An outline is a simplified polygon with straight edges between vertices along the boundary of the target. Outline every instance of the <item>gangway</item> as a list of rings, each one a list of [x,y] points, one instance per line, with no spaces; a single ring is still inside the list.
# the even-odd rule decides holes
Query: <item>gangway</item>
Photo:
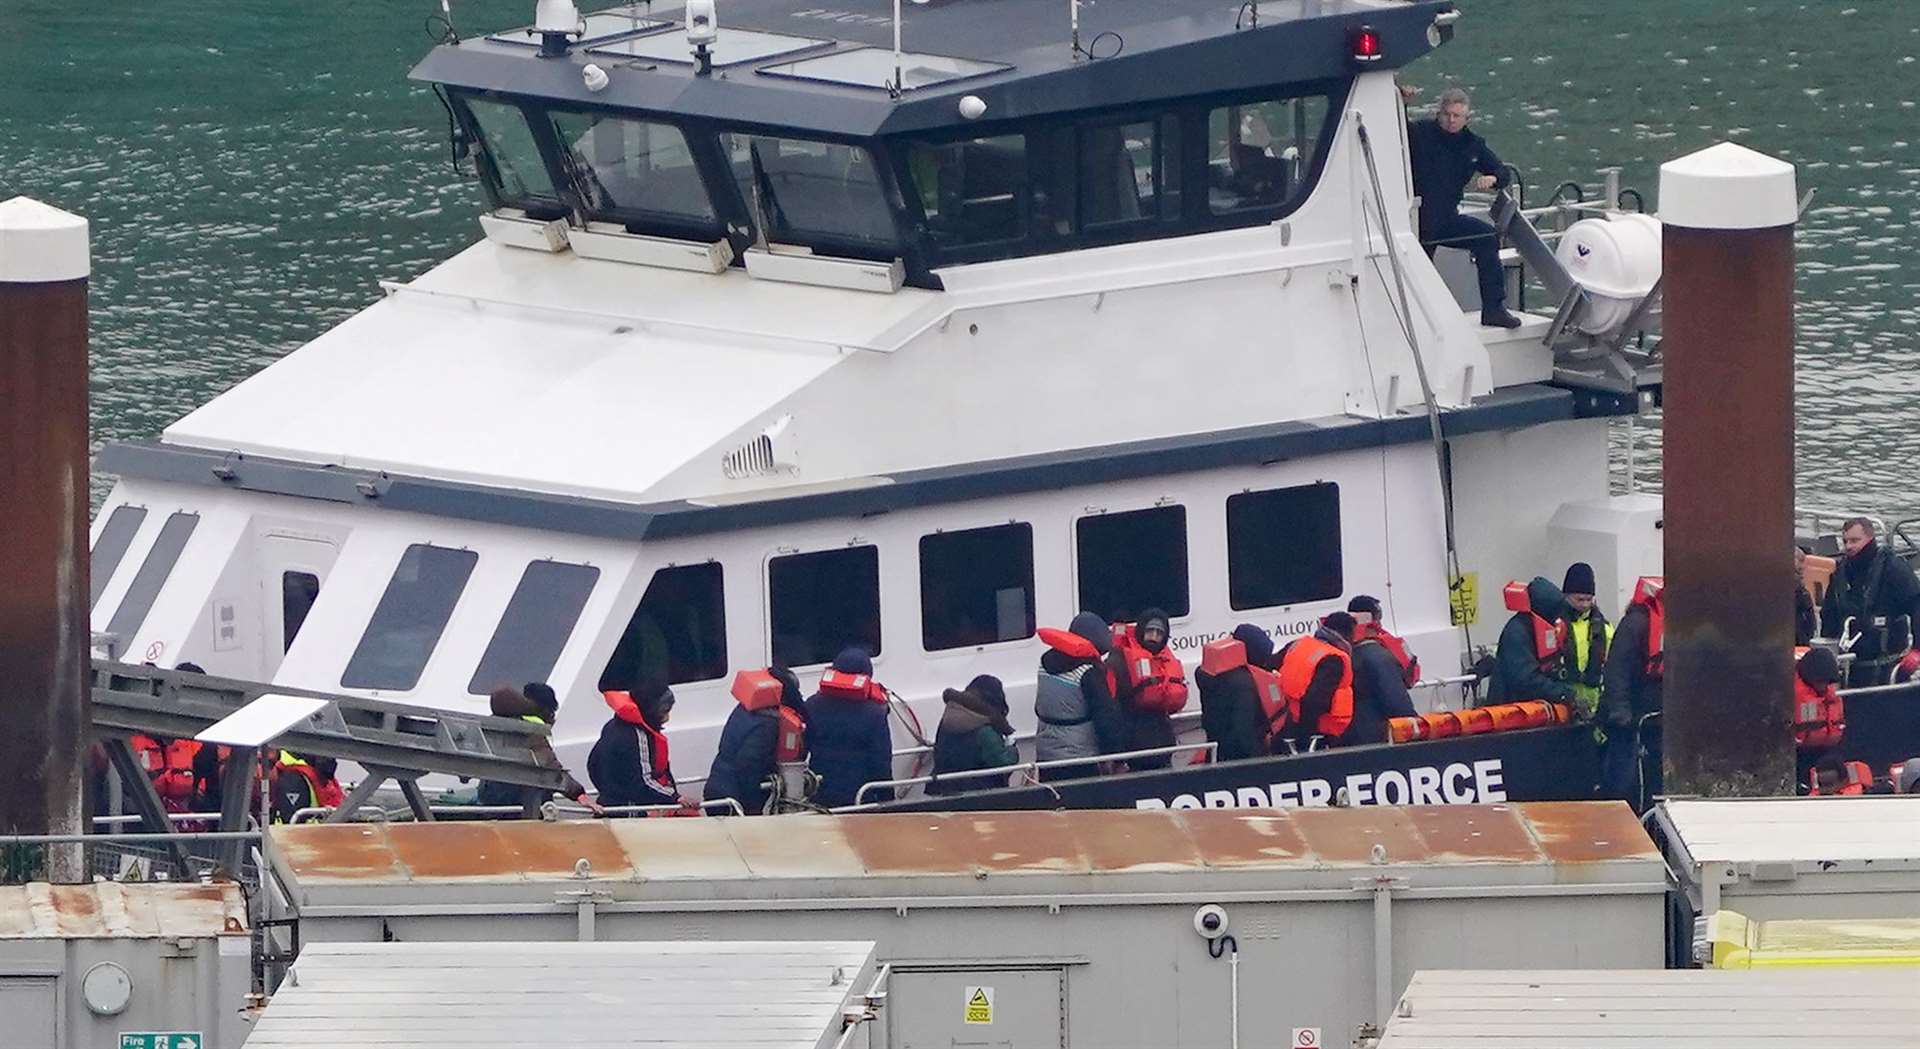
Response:
[[[132,733],[188,739],[267,694],[323,699],[325,705],[272,742],[276,747],[358,763],[368,774],[328,818],[329,822],[345,821],[389,781],[397,785],[417,820],[432,821],[433,814],[416,782],[421,775],[441,774],[511,783],[529,788],[530,800],[561,789],[565,773],[533,749],[548,727],[521,720],[454,712],[333,693],[96,659],[91,668],[92,722],[147,828],[162,833],[171,829],[163,803],[126,739]],[[221,782],[220,829],[244,830],[253,776],[226,775]],[[258,748],[231,747],[227,768],[244,771],[255,763]],[[537,810],[537,800],[528,805],[529,815]]]

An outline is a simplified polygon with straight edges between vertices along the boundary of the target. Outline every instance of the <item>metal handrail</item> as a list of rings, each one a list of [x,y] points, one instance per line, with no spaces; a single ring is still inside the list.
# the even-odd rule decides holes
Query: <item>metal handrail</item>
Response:
[[[1203,750],[1212,760],[1218,749],[1217,741],[1200,742],[1176,744],[1172,746],[1082,757],[1023,762],[992,768],[925,776],[867,782],[855,794],[854,805],[829,810],[835,812],[855,810],[868,804],[864,800],[868,792],[875,789],[918,785],[938,781],[1027,772],[1037,781],[1039,772],[1044,769],[1082,765]]]
[[[851,1049],[851,1040],[862,1025],[878,1018],[878,1011],[884,1006],[887,993],[884,989],[890,979],[892,963],[886,963],[879,968],[862,999],[858,1011],[850,1009],[842,1014],[843,1030],[833,1049]]]
[[[704,812],[709,809],[720,808],[731,809],[731,815],[745,816],[745,811],[736,799],[729,797],[681,805],[667,804],[620,806],[604,806],[602,814],[609,816],[636,814],[641,815],[657,812],[676,812],[694,808]],[[543,807],[556,813],[567,812],[592,815],[591,810],[560,805],[550,800]]]
[[[91,824],[95,826],[114,826],[142,822],[145,817],[135,814],[98,816],[91,817]],[[172,823],[179,823],[201,821],[211,821],[217,823],[221,818],[221,812],[209,813],[167,813],[166,817]]]
[[[207,831],[202,832],[136,833],[100,833],[17,835],[0,835],[0,846],[21,845],[127,843],[151,844],[161,842],[259,841],[262,836],[259,831]]]
[[[323,819],[336,811],[336,807],[328,806],[313,806],[295,810],[286,821],[288,825],[298,824],[317,819]],[[355,808],[355,814],[371,811],[379,814],[377,818],[362,822],[384,822],[391,818],[390,811],[378,805],[363,804]]]

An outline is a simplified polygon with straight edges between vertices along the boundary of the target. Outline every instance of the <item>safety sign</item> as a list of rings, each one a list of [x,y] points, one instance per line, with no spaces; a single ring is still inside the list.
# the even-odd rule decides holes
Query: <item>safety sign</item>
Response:
[[[1290,1049],[1322,1049],[1321,1028],[1315,1027],[1293,1028]]]
[[[1450,618],[1452,626],[1468,626],[1477,624],[1479,616],[1478,573],[1470,571],[1463,573],[1454,581],[1450,589]]]
[[[994,988],[986,986],[968,986],[966,990],[964,1013],[964,1023],[971,1025],[993,1023],[993,1006]]]
[[[122,1032],[119,1037],[118,1049],[203,1049],[205,1043],[200,1032]]]

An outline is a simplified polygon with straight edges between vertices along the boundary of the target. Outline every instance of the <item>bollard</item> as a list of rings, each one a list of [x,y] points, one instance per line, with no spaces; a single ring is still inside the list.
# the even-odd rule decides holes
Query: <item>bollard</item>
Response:
[[[1795,765],[1791,728],[1793,596],[1790,578],[1794,466],[1793,325],[1793,230],[1798,208],[1793,166],[1731,143],[1724,143],[1662,165],[1660,183],[1664,278],[1665,685],[1664,766],[1667,793],[1715,796],[1792,794]]]
[[[81,795],[90,718],[86,673],[89,647],[88,526],[89,491],[87,291],[90,259],[87,221],[23,196],[0,203],[0,491],[6,492],[6,512],[0,516],[0,718],[0,764],[8,781],[0,792],[0,834],[79,834],[83,829]],[[85,880],[80,844],[48,845],[48,880],[67,883]]]

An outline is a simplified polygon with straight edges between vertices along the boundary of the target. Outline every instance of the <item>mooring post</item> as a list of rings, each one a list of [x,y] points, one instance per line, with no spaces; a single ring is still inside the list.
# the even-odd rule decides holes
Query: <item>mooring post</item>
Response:
[[[1666,792],[1707,796],[1791,794],[1796,763],[1791,721],[1794,608],[1790,574],[1794,494],[1793,228],[1799,214],[1793,166],[1735,144],[1723,143],[1662,165],[1658,200],[1663,228],[1665,629],[1664,764]]]
[[[88,523],[89,497],[87,289],[90,270],[89,230],[86,220],[22,196],[0,203],[0,488],[7,508],[0,515],[0,725],[0,833],[77,834],[83,831],[81,794],[90,720],[86,672],[89,648]],[[48,846],[47,873],[52,882],[84,881],[81,845]]]

